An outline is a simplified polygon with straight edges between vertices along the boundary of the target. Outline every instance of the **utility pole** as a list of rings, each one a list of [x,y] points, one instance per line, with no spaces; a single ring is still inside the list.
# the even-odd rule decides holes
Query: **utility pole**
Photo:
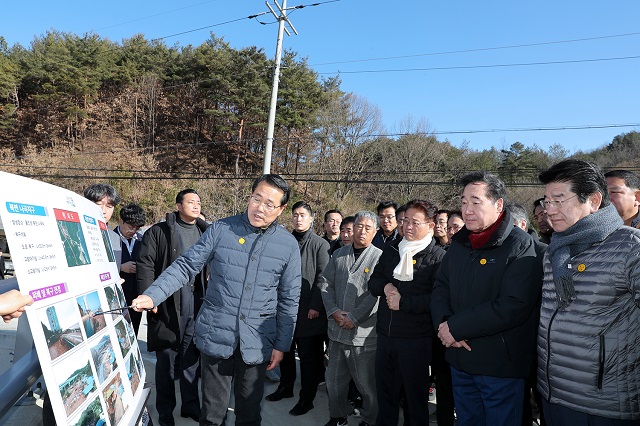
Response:
[[[296,30],[288,19],[286,15],[287,8],[286,7],[287,0],[283,0],[282,8],[278,3],[277,0],[273,0],[275,5],[279,11],[279,16],[266,0],[265,3],[273,15],[279,22],[275,61],[271,99],[268,119],[267,134],[264,155],[263,174],[268,174],[270,173],[275,120],[279,81],[280,71],[280,67],[282,52],[282,42],[285,31],[290,37],[290,33],[285,27],[285,22],[297,36],[298,34]]]

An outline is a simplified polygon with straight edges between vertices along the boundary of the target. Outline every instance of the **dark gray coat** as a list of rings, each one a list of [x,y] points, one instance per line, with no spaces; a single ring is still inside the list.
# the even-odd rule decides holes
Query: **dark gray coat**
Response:
[[[538,387],[543,397],[553,403],[581,412],[603,417],[626,420],[640,420],[640,230],[624,226],[610,234],[603,242],[594,245],[572,258],[573,280],[577,297],[566,309],[557,310],[556,295],[549,256],[545,254],[544,267],[544,278],[538,335]]]
[[[302,237],[299,243],[301,262],[302,283],[298,311],[298,317],[294,337],[305,337],[326,334],[327,330],[327,322],[326,313],[322,299],[320,288],[320,277],[329,260],[329,244],[325,239],[315,234],[311,228]],[[309,309],[314,309],[320,313],[319,317],[312,319],[307,318]]]

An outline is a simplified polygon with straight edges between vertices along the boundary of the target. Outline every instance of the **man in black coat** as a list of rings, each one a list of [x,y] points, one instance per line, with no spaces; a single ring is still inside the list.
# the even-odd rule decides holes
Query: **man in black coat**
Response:
[[[460,182],[464,189],[462,196],[462,212],[465,226],[456,233],[437,273],[431,303],[432,320],[442,344],[446,346],[446,359],[451,366],[453,389],[458,422],[462,424],[521,425],[525,378],[529,376],[534,355],[537,313],[536,308],[541,288],[542,267],[537,257],[533,240],[525,231],[513,225],[511,214],[505,209],[506,191],[504,183],[495,175],[479,170],[463,176]]]
[[[138,297],[136,275],[137,259],[139,255],[142,244],[142,234],[137,231],[146,223],[146,216],[143,208],[136,204],[133,203],[123,206],[119,213],[120,219],[119,224],[113,231],[120,236],[122,253],[120,271],[120,275],[124,282],[122,286],[126,301],[127,306],[131,306],[132,300]],[[141,322],[142,313],[134,310],[129,311],[136,336]]]
[[[175,424],[173,413],[176,404],[174,379],[179,378],[181,398],[181,416],[200,421],[200,406],[198,390],[200,355],[193,340],[195,320],[203,296],[205,292],[206,272],[203,270],[190,285],[185,286],[147,314],[148,323],[147,342],[148,351],[156,351],[156,405],[161,426],[171,426]],[[141,295],[167,267],[196,243],[209,224],[199,218],[200,210],[200,198],[194,189],[185,189],[176,196],[176,212],[168,213],[165,222],[157,223],[145,232],[137,264],[137,277],[138,291]],[[174,371],[174,365],[180,370]]]

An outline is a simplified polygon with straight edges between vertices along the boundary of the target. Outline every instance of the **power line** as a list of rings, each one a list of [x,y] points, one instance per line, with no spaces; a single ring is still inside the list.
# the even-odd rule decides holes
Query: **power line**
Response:
[[[391,60],[430,56],[448,55],[455,54],[510,49],[559,44],[572,43],[597,40],[640,35],[640,32],[600,36],[554,41],[540,42],[524,44],[511,45],[479,48],[437,52],[415,54],[386,57],[360,59],[311,64],[308,66],[318,66],[365,62]]]
[[[539,62],[522,63],[500,64],[477,65],[463,66],[450,66],[438,67],[416,68],[394,69],[370,70],[344,71],[339,70],[334,72],[318,72],[319,75],[353,74],[376,73],[406,72],[421,71],[453,70],[462,69],[478,69],[501,68],[513,67],[536,66],[551,65],[600,62],[615,61],[639,59],[640,55],[632,56],[605,58],[598,58],[574,60]]]
[[[260,16],[270,13],[271,12],[262,12],[260,13],[219,23],[197,28],[176,33],[165,36],[155,38],[150,41],[156,41],[168,38],[170,38],[199,31],[240,21],[247,19],[254,19]],[[298,10],[307,7],[317,6],[329,3],[337,2],[342,0],[330,0],[311,4],[304,5],[300,5],[287,8],[287,10]],[[263,25],[266,25],[266,23],[255,20]]]
[[[142,21],[148,19],[180,11],[199,6],[210,3],[216,2],[221,0],[210,0],[172,10],[158,13],[144,17],[139,18],[117,24],[115,24],[97,29],[96,31],[99,31],[116,27],[128,24]]]
[[[460,130],[436,131],[420,134],[398,133],[376,134],[368,135],[366,140],[385,137],[390,138],[413,136],[449,135],[454,134],[470,134],[514,132],[556,131],[587,130],[613,128],[640,127],[640,123],[627,123],[623,124],[606,124],[574,125],[547,127],[515,128],[504,128],[469,130]],[[173,144],[158,145],[154,147],[145,146],[141,147],[124,147],[120,149],[110,149],[95,151],[82,151],[82,155],[111,154],[122,152],[128,152],[150,150],[161,150],[181,148],[201,148],[215,145],[234,144],[242,144],[260,142],[264,140],[261,136],[257,138],[249,138],[241,140],[229,140],[201,142],[177,145]],[[313,135],[312,136],[296,137],[287,138],[283,137],[275,138],[276,141],[286,143],[290,140],[312,142],[318,140],[329,139],[331,136]],[[57,155],[53,154],[49,154],[50,157],[68,156],[67,152]],[[22,156],[18,158],[26,159],[31,156]]]

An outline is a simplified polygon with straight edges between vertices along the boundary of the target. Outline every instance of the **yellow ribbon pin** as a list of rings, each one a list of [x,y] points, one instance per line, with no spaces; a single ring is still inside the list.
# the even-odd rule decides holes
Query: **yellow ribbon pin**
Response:
[[[413,263],[415,265],[417,263],[415,259],[414,258]]]
[[[488,261],[484,258],[482,258],[481,260],[480,258],[480,263],[481,265],[485,265],[487,262]]]
[[[369,268],[365,268],[364,271],[366,273],[370,272],[369,271]]]
[[[577,267],[577,271],[580,272],[584,272],[586,269],[586,265],[581,263]]]
[[[241,238],[238,240],[241,245],[245,243],[245,239],[243,238]]]

